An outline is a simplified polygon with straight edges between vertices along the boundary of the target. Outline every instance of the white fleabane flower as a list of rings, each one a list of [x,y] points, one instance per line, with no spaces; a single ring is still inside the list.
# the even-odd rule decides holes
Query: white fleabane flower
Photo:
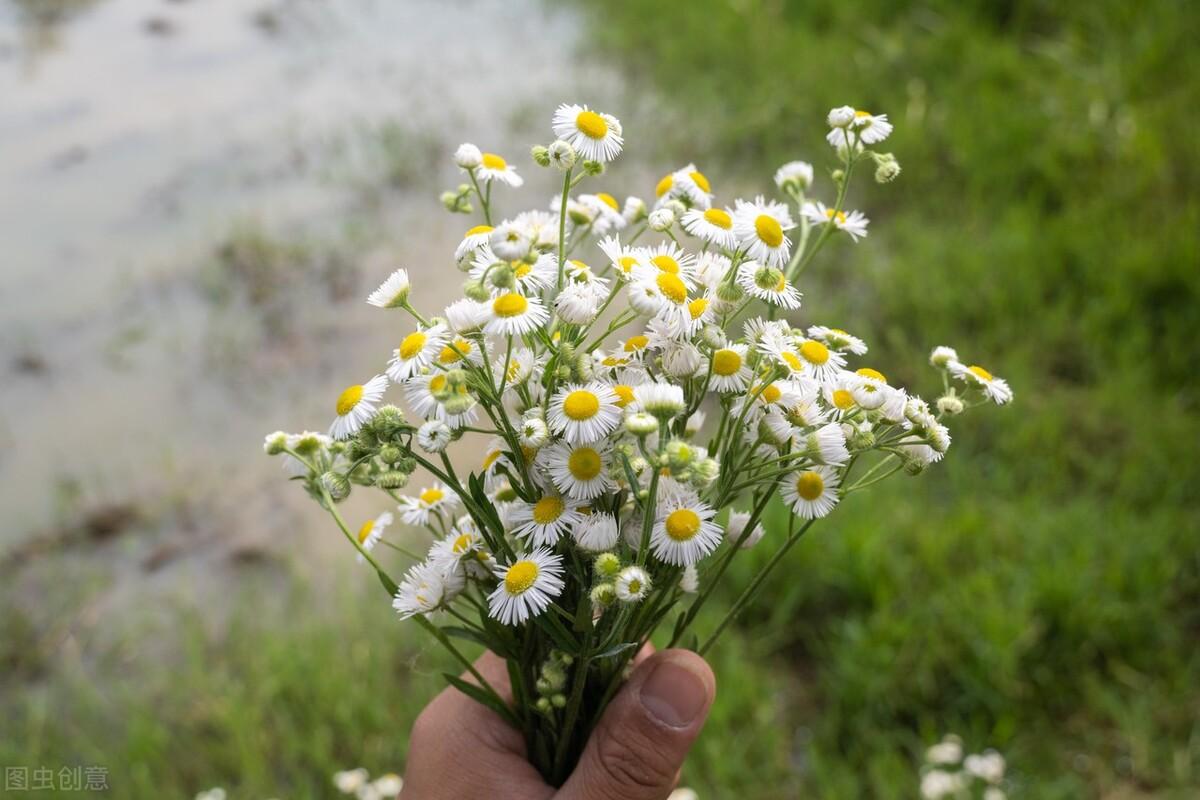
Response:
[[[552,163],[561,171],[565,171],[573,167],[577,159],[577,152],[569,143],[559,138],[548,146],[547,155]]]
[[[832,223],[837,229],[848,233],[855,242],[867,235],[868,218],[858,211],[846,212],[827,207],[823,202],[805,202],[802,211],[803,215],[813,223],[818,225]]]
[[[368,520],[360,527],[356,537],[360,546],[368,552],[374,549],[387,527],[391,525],[394,519],[393,515],[389,512],[385,511],[378,516]],[[360,552],[357,557],[360,563],[365,560]]]
[[[719,393],[731,393],[744,391],[753,375],[747,364],[748,347],[743,344],[731,344],[725,347],[714,350],[709,360],[711,376],[709,383],[710,389]]]
[[[612,515],[607,513],[594,512],[584,515],[573,531],[573,535],[578,546],[582,549],[589,552],[602,552],[611,549],[616,543],[619,537],[619,530],[616,520]]]
[[[598,315],[600,306],[603,302],[603,297],[590,284],[573,283],[565,287],[555,299],[554,303],[557,314],[564,322],[577,325],[587,325]]]
[[[401,582],[394,597],[392,605],[402,620],[418,614],[427,614],[441,607],[446,595],[445,572],[438,566],[429,562],[422,562],[410,568]]]
[[[806,453],[814,460],[825,465],[842,466],[850,460],[850,454],[846,445],[846,437],[841,425],[831,421],[797,440],[798,449]]]
[[[644,599],[648,594],[652,586],[651,577],[645,569],[637,566],[628,566],[621,570],[616,579],[615,584],[617,598],[626,603],[635,603]]]
[[[851,125],[851,129],[855,131],[860,142],[869,145],[878,143],[886,139],[893,130],[893,125],[889,122],[886,114],[874,115],[864,110],[856,110],[854,120]]]
[[[640,198],[633,196],[628,196],[625,201],[622,211],[622,215],[628,224],[632,224],[646,218],[648,213],[645,201]]]
[[[1004,757],[995,750],[988,750],[983,753],[968,755],[963,762],[963,768],[969,773],[989,783],[995,784],[1000,782],[1004,777],[1006,765]]]
[[[452,435],[452,430],[444,421],[437,419],[425,421],[417,430],[417,443],[425,451],[431,453],[440,453],[444,451],[451,441]]]
[[[388,385],[387,375],[376,375],[364,384],[349,386],[341,393],[336,403],[336,417],[330,428],[329,435],[335,439],[346,439],[354,435],[373,415]]]
[[[752,202],[737,199],[733,216],[734,230],[740,245],[751,259],[776,267],[786,264],[789,258],[791,243],[785,234],[796,225],[791,218],[786,204],[765,200],[761,195]]]
[[[584,158],[591,161],[606,162],[614,160],[621,150],[623,144],[622,129],[619,121],[611,115],[593,111],[586,106],[563,104],[555,111],[552,121],[552,127],[556,136],[570,144]]]
[[[962,773],[952,773],[938,769],[933,769],[921,776],[920,791],[923,800],[941,800],[945,798],[955,796],[965,788],[965,782]]]
[[[515,169],[502,157],[496,154],[484,152],[481,156],[481,163],[476,169],[476,174],[479,180],[486,182],[496,181],[515,188],[523,185],[523,179],[517,174]]]
[[[648,219],[648,227],[657,232],[662,232],[667,230],[674,224],[675,220],[674,212],[666,208],[660,208],[650,212]]]
[[[765,529],[761,522],[757,522],[750,532],[746,534],[746,528],[751,516],[750,512],[740,511],[733,511],[730,515],[726,530],[726,535],[729,541],[742,549],[750,549],[760,542],[765,535]]]
[[[957,362],[952,362],[948,366],[951,375],[965,383],[969,386],[981,389],[987,398],[997,405],[1003,405],[1013,400],[1013,392],[1005,380],[995,376],[983,367],[976,365],[967,366]]]
[[[830,127],[834,129],[842,129],[847,127],[854,121],[855,115],[855,110],[849,106],[843,106],[831,109],[827,116],[827,122]]]
[[[600,249],[608,259],[612,268],[616,270],[619,276],[626,278],[632,276],[639,261],[643,256],[643,252],[638,248],[622,246],[619,236],[610,236],[597,243]]]
[[[818,382],[823,383],[835,380],[845,365],[845,357],[836,351],[832,350],[823,343],[814,339],[804,339],[793,350],[782,351],[798,356],[803,365],[802,374]],[[781,355],[789,367],[795,368],[795,361],[787,356]]]
[[[521,259],[528,255],[532,246],[532,241],[528,231],[522,226],[510,221],[505,221],[493,229],[489,235],[488,244],[495,255],[503,260],[514,261]]]
[[[480,149],[473,144],[467,143],[463,143],[456,150],[454,156],[455,163],[461,168],[465,170],[470,170],[479,167],[483,162],[483,155]]]
[[[689,342],[680,342],[664,349],[662,353],[662,369],[669,377],[683,379],[697,376],[703,363],[703,357],[699,349]]]
[[[455,251],[455,262],[461,262],[473,255],[481,248],[487,245],[494,230],[494,226],[486,225],[478,225],[467,230]]]
[[[358,792],[362,787],[366,786],[369,779],[369,774],[367,770],[363,768],[357,768],[355,769],[336,772],[333,777],[333,781],[336,788],[341,792],[345,794],[353,794]]]
[[[449,340],[449,334],[444,325],[436,324],[424,330],[418,330],[405,336],[398,347],[393,350],[393,358],[388,362],[387,375],[393,382],[400,383],[429,367],[439,355]]]
[[[828,466],[819,465],[797,472],[786,478],[781,491],[783,499],[791,508],[795,514],[803,519],[810,520],[826,516],[832,511],[838,501],[838,489],[840,482],[837,472]]]
[[[415,526],[428,524],[434,514],[443,514],[453,512],[459,501],[458,495],[442,483],[436,483],[432,486],[424,489],[416,497],[408,496],[402,497],[399,506],[401,517],[406,524]]]
[[[933,745],[926,750],[925,761],[931,764],[940,765],[957,764],[963,758],[963,749],[961,739],[953,735],[947,735],[937,744]]]
[[[670,498],[659,505],[658,517],[652,529],[650,543],[652,552],[660,561],[677,566],[686,566],[696,563],[719,547],[722,535],[720,526],[712,521],[716,511],[706,504],[683,497]]]
[[[514,535],[520,538],[528,538],[534,547],[552,547],[563,535],[580,521],[581,515],[565,498],[557,494],[546,494],[533,503],[517,503],[509,520]]]
[[[490,316],[489,304],[478,302],[464,298],[455,301],[445,308],[444,313],[449,328],[459,334],[471,334],[480,332]]]
[[[567,384],[551,397],[547,413],[547,423],[552,431],[560,435],[570,444],[580,444],[597,442],[617,427],[621,419],[618,396],[610,386],[596,380],[585,385]]]
[[[561,441],[539,451],[539,458],[555,486],[561,491],[576,499],[589,500],[598,497],[611,488],[612,482],[608,474],[609,452],[607,443],[573,445]]]
[[[618,202],[612,195],[603,192],[594,194],[586,194],[578,196],[578,202],[591,212],[591,235],[602,236],[613,230],[619,230],[625,227],[627,223],[621,212]]]
[[[397,269],[376,289],[368,295],[367,304],[382,308],[394,308],[403,306],[407,302],[411,289],[410,279],[405,269]]]
[[[513,564],[496,570],[495,574],[500,583],[488,598],[489,615],[507,625],[522,624],[531,617],[541,615],[564,588],[562,558],[543,548],[528,554],[521,554]]]
[[[740,265],[737,272],[737,284],[749,295],[772,305],[792,311],[800,307],[802,300],[802,294],[787,279],[782,270],[776,267],[761,264],[751,260]]]
[[[550,434],[546,423],[539,417],[531,417],[524,419],[518,431],[519,444],[523,447],[535,450],[539,449],[549,441]]]
[[[951,363],[955,363],[959,362],[959,358],[955,349],[947,346],[937,346],[932,350],[929,361],[932,366],[943,369],[948,367]]]
[[[639,409],[661,419],[673,417],[681,413],[685,407],[683,388],[677,385],[663,382],[650,382],[633,387],[634,398]]]
[[[730,210],[713,207],[705,210],[693,209],[686,212],[681,219],[682,226],[688,233],[720,248],[732,249],[738,240],[733,229],[733,218]]]
[[[485,332],[493,335],[522,336],[544,326],[550,315],[537,297],[528,298],[516,292],[508,292],[491,300],[489,318],[485,325]]]
[[[778,188],[785,191],[795,191],[800,192],[805,191],[811,186],[813,179],[813,168],[811,164],[801,161],[791,161],[778,168],[774,176],[774,181]]]
[[[841,329],[814,325],[807,329],[808,337],[821,342],[832,349],[847,351],[855,355],[865,355],[868,351],[868,347],[863,340]]]
[[[673,200],[679,201],[687,208],[695,208],[706,209],[710,207],[712,198],[712,188],[706,176],[698,170],[694,164],[689,164],[665,176],[657,184],[655,190],[658,205],[661,206]]]

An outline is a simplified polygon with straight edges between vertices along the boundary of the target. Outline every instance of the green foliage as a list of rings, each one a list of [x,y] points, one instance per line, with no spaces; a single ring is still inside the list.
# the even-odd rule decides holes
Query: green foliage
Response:
[[[817,526],[744,617],[747,642],[724,642],[716,726],[737,718],[743,734],[720,737],[693,784],[709,795],[794,796],[798,787],[820,796],[912,796],[921,749],[948,730],[1008,752],[1021,795],[1065,798],[1108,791],[1180,792],[1200,786],[1200,727],[1195,720],[1200,681],[1200,521],[1190,502],[1199,478],[1196,363],[1200,355],[1200,204],[1192,187],[1200,176],[1200,145],[1187,131],[1198,117],[1200,11],[1184,3],[925,2],[920,4],[663,0],[651,15],[636,0],[613,0],[592,16],[597,47],[635,75],[655,78],[671,104],[659,113],[675,123],[649,132],[627,124],[629,140],[652,133],[669,162],[697,161],[723,200],[762,183],[777,164],[798,157],[817,165],[816,196],[833,198],[823,114],[842,103],[889,115],[897,129],[885,145],[905,168],[897,182],[881,188],[858,176],[848,203],[873,219],[866,242],[831,246],[805,277],[802,322],[843,326],[871,343],[870,364],[929,398],[936,395],[924,357],[934,344],[956,345],[963,357],[1008,378],[1018,394],[1015,406],[960,421],[948,464],[847,502],[827,524]],[[769,536],[730,579],[726,606],[780,536]],[[772,738],[741,759],[716,757],[752,738]]]

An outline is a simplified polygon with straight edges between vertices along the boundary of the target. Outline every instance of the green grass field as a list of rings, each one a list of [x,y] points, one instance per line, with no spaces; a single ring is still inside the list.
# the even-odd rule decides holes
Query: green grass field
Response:
[[[915,797],[921,751],[949,731],[973,748],[997,747],[1009,757],[1012,797],[1195,797],[1200,785],[1200,521],[1193,504],[1200,481],[1197,362],[1200,358],[1200,138],[1200,9],[1186,2],[927,2],[919,4],[700,0],[612,0],[583,8],[594,33],[592,54],[654,84],[668,99],[659,131],[626,129],[628,139],[652,138],[668,169],[694,159],[713,181],[720,200],[768,184],[775,165],[797,157],[818,165],[817,193],[831,198],[823,120],[828,107],[845,103],[889,114],[897,129],[888,145],[905,170],[893,186],[854,185],[849,202],[872,218],[871,236],[857,246],[838,241],[807,274],[802,322],[839,325],[869,340],[877,367],[927,397],[937,392],[924,359],[933,345],[948,344],[1011,381],[1017,403],[961,420],[948,461],[916,479],[900,477],[854,498],[801,544],[712,657],[721,683],[717,706],[683,778],[705,798]],[[361,764],[375,773],[402,769],[408,725],[438,686],[445,660],[412,629],[404,636],[374,584],[328,598],[298,593],[290,602],[305,612],[285,626],[244,620],[218,637],[190,616],[179,622],[188,653],[169,674],[97,687],[69,673],[17,700],[0,739],[0,764],[106,763],[122,797],[189,797],[206,786],[225,785],[235,798],[331,796],[330,773]],[[771,551],[770,537],[734,567],[724,607]]]

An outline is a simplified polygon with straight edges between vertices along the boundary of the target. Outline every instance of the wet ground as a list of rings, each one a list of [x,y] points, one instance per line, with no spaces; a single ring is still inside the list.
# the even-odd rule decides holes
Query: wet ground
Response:
[[[193,599],[221,595],[253,574],[312,575],[328,564],[322,542],[341,545],[320,513],[261,452],[261,437],[271,429],[325,428],[339,388],[380,370],[401,322],[363,304],[363,295],[398,265],[411,270],[428,309],[454,296],[461,280],[449,257],[468,220],[442,211],[437,193],[459,182],[449,154],[464,139],[507,154],[531,183],[502,213],[549,202],[552,179],[527,160],[529,144],[549,140],[549,117],[557,102],[576,99],[610,108],[635,132],[638,114],[614,74],[588,51],[576,17],[532,0],[477,2],[362,0],[0,0],[0,505],[0,580],[13,607],[58,641],[68,641],[84,626],[165,592]],[[617,195],[644,186],[651,172],[627,160],[609,185]],[[374,498],[352,498],[350,516],[383,508]]]

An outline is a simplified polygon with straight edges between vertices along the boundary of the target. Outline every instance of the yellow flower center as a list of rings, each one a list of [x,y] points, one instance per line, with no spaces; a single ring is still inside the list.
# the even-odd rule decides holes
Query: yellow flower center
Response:
[[[448,378],[443,374],[437,374],[430,380],[429,387],[432,393],[436,393],[440,392],[445,388]]]
[[[755,221],[755,228],[758,238],[770,247],[774,248],[780,246],[783,240],[783,231],[778,221],[772,216],[763,214],[758,216]]]
[[[608,367],[613,367],[622,366],[628,363],[629,359],[625,358],[621,358],[614,356],[605,357],[602,362],[603,366]]]
[[[689,314],[693,320],[699,319],[706,311],[709,305],[709,299],[701,297],[693,300],[688,303]]]
[[[622,408],[626,406],[634,400],[634,396],[632,387],[625,385],[614,385],[613,388],[618,397],[617,405]]]
[[[487,225],[479,225],[468,230],[464,236],[466,238],[484,233],[489,233],[495,229],[491,226]]]
[[[710,208],[704,212],[703,217],[706,221],[720,228],[727,230],[731,229],[732,225],[732,220],[730,215],[722,209],[714,208]]]
[[[680,270],[680,266],[677,260],[670,256],[664,254],[652,257],[650,260],[661,272],[673,274],[678,274]]]
[[[592,139],[601,139],[605,137],[608,131],[608,125],[602,116],[593,111],[585,110],[578,114],[576,120],[576,125],[580,132]]]
[[[699,188],[706,193],[711,193],[711,187],[709,181],[703,174],[698,171],[693,171],[689,173],[689,175]]]
[[[861,110],[855,110],[855,117],[860,119],[871,116],[870,112]]]
[[[493,312],[499,317],[509,318],[519,316],[525,313],[528,307],[528,302],[526,298],[519,294],[515,293],[508,293],[497,298],[493,302]]]
[[[814,340],[810,340],[803,343],[799,349],[800,355],[808,362],[819,366],[824,364],[830,359],[830,353],[827,347],[823,344]]]
[[[845,411],[853,407],[855,403],[852,393],[844,389],[838,389],[833,392],[832,396],[833,404],[839,409]]]
[[[374,528],[375,522],[374,520],[368,520],[360,529],[357,538],[359,543],[361,544],[365,543]]]
[[[515,562],[507,571],[505,577],[505,588],[507,593],[511,595],[518,595],[522,594],[533,586],[540,573],[539,568],[535,562],[528,560]]]
[[[885,384],[887,383],[886,377],[880,372],[872,368],[863,367],[855,371],[860,376],[875,380]]]
[[[442,490],[435,488],[429,488],[422,491],[419,496],[420,501],[427,505],[432,505],[442,500],[444,496],[444,492]]]
[[[670,173],[661,179],[656,186],[655,190],[656,196],[661,197],[670,190],[673,184],[673,176]]]
[[[599,199],[613,210],[615,211],[619,211],[619,205],[616,199],[612,195],[605,193],[597,193],[596,196]]]
[[[598,413],[600,406],[599,399],[592,392],[584,390],[577,390],[568,394],[563,401],[563,410],[566,415],[573,420],[580,421],[589,419]]]
[[[421,332],[414,332],[404,338],[398,350],[401,358],[407,360],[411,359],[420,353],[427,340],[427,336]]]
[[[968,371],[975,375],[976,377],[985,382],[989,382],[994,379],[992,373],[981,367],[976,365],[968,366]]]
[[[668,536],[676,542],[685,542],[691,540],[699,532],[701,525],[701,520],[698,514],[689,509],[679,509],[669,514],[665,521],[665,529]]]
[[[804,365],[800,358],[788,351],[781,352],[781,359],[795,372],[803,371]]]
[[[843,224],[847,221],[847,215],[841,211],[836,211],[833,209],[827,209],[825,213],[828,219],[832,220],[836,218],[837,222]]]
[[[641,335],[636,335],[631,337],[624,343],[623,348],[625,352],[637,352],[643,350],[648,344],[648,337]]]
[[[673,274],[666,272],[660,272],[656,279],[656,283],[662,294],[674,302],[678,304],[685,302],[687,295],[687,291],[686,286],[680,278]]]
[[[529,274],[532,270],[532,265],[524,262],[514,262],[513,266],[515,278],[523,278]]]
[[[486,455],[482,463],[482,467],[485,471],[489,468],[501,457],[502,453],[501,449],[494,449]]]
[[[466,551],[470,546],[472,542],[471,535],[464,533],[456,537],[451,548],[453,552],[460,555]]]
[[[439,362],[443,364],[447,364],[456,362],[462,359],[465,355],[470,355],[472,344],[467,340],[460,337],[455,340],[452,346],[448,345],[444,347],[439,355]]]
[[[504,170],[508,167],[505,159],[498,155],[490,153],[482,153],[482,163],[485,168],[496,170]]]
[[[778,401],[782,395],[782,390],[775,384],[773,383],[769,385],[762,391],[761,396],[764,401],[768,403],[774,403]]]
[[[807,501],[813,501],[820,497],[824,490],[824,482],[820,474],[815,471],[806,471],[797,477],[795,486],[798,496]]]
[[[338,398],[336,405],[336,411],[339,416],[344,416],[350,413],[362,399],[365,388],[361,385],[354,385],[345,389]]]
[[[636,257],[625,255],[627,256],[622,256],[617,260],[617,264],[623,273],[629,273],[637,263]]]
[[[715,352],[712,359],[712,369],[715,374],[723,377],[735,374],[742,367],[742,357],[737,351],[729,349],[722,349]]]
[[[602,461],[598,452],[591,448],[581,447],[572,452],[568,459],[568,470],[575,479],[581,481],[590,481],[598,476],[602,467]]]
[[[638,579],[634,578],[628,582],[628,590],[630,593],[635,595],[639,593],[642,585]]]
[[[561,498],[554,496],[549,496],[539,499],[533,508],[532,513],[534,522],[540,525],[544,525],[552,523],[560,517],[565,509],[565,504]]]

